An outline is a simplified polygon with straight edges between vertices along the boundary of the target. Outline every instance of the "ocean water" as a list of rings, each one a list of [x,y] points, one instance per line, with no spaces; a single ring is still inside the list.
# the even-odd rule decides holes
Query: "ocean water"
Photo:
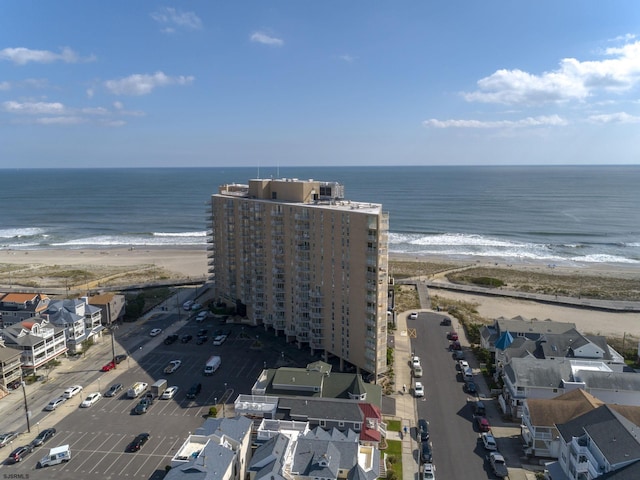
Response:
[[[203,246],[206,242],[208,201],[222,183],[246,183],[249,178],[292,178],[336,181],[345,184],[346,199],[379,203],[390,213],[390,252],[420,256],[445,255],[460,259],[499,259],[505,262],[545,262],[549,264],[576,264],[612,263],[632,266],[640,263],[640,166],[430,167],[327,167],[140,169],[74,169],[0,170],[0,250],[63,248],[67,249],[157,246]]]

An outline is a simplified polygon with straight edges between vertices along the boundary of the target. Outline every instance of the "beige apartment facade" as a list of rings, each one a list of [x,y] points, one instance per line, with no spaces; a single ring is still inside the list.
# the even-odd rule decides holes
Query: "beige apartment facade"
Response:
[[[331,355],[358,368],[378,376],[386,371],[388,279],[388,214],[382,211],[382,205],[344,200],[344,186],[335,182],[291,179],[250,179],[248,185],[222,185],[211,199],[211,230],[209,238],[209,273],[216,299],[236,307],[237,312],[253,325],[261,325],[314,350],[322,350],[326,358]]]

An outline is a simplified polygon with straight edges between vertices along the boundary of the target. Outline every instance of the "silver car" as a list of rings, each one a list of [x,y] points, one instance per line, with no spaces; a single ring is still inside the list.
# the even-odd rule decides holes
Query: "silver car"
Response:
[[[48,411],[53,411],[59,406],[67,400],[66,398],[61,396],[54,399],[50,401],[48,405],[44,409]]]

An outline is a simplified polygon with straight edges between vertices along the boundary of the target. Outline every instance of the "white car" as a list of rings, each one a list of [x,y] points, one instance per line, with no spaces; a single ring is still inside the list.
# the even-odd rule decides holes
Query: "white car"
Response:
[[[66,397],[59,397],[50,401],[48,405],[44,409],[48,411],[53,411],[59,406],[66,401]]]
[[[430,463],[426,463],[428,464],[424,464],[423,469],[422,476],[422,480],[434,480],[436,479],[435,474],[435,466]]]
[[[415,383],[414,391],[415,397],[424,397],[424,388],[422,383],[418,381]]]
[[[494,437],[491,433],[487,432],[483,432],[481,436],[484,447],[486,450],[495,451],[497,450],[497,443]]]
[[[162,329],[158,328],[155,328],[150,331],[150,336],[154,337],[158,335],[162,332]]]
[[[202,322],[203,321],[208,317],[208,313],[210,313],[206,310],[201,310],[196,317],[196,321],[198,322]]]
[[[458,363],[458,369],[462,372],[464,373],[466,370],[470,368],[469,363],[465,360],[459,360]]]
[[[85,408],[91,407],[95,403],[102,398],[102,397],[101,393],[97,392],[96,392],[89,394],[86,398],[80,405],[80,407]]]
[[[412,320],[417,320],[418,318],[418,312],[413,312],[409,315],[409,319]]]
[[[169,386],[163,393],[160,398],[163,399],[170,399],[174,397],[177,392],[179,388],[178,386]]]
[[[164,373],[170,374],[175,372],[181,365],[181,360],[172,360],[169,364],[164,370]]]
[[[421,366],[420,360],[419,356],[413,355],[412,358],[412,366],[413,368]]]
[[[189,300],[183,303],[183,309],[187,311],[189,311],[194,302],[193,300]]]
[[[83,387],[79,385],[75,385],[66,389],[63,393],[63,397],[69,399],[79,393],[83,390]]]
[[[218,346],[223,344],[226,340],[227,339],[227,335],[219,335],[215,337],[212,344]]]

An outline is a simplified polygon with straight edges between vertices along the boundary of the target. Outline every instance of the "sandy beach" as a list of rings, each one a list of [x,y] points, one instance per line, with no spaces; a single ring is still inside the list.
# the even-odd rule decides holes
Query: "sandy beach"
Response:
[[[66,250],[10,250],[0,251],[0,289],[16,291],[21,285],[33,288],[81,286],[90,283],[93,289],[102,285],[116,285],[134,281],[161,279],[205,279],[207,274],[207,252],[205,247],[183,248],[129,248]],[[519,315],[531,319],[574,322],[582,332],[622,337],[626,334],[638,335],[640,331],[640,315],[627,313],[611,313],[549,305],[505,298],[474,295],[438,290],[431,293],[443,297],[475,303],[480,314],[489,320],[503,316],[509,318]],[[553,272],[606,276],[612,278],[623,278],[638,277],[637,267],[596,264],[591,268],[587,266],[554,266]],[[479,262],[467,262],[446,258],[420,258],[392,255],[394,261],[410,261],[427,264],[433,268],[477,266]],[[549,265],[533,264],[504,266],[519,271],[550,271]],[[440,273],[428,272],[429,277],[437,279]],[[495,262],[488,261],[486,265],[495,266]]]

